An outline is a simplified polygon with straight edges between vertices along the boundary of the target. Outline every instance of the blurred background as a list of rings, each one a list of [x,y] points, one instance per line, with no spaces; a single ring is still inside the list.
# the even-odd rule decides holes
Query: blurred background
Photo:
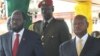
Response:
[[[72,19],[73,21],[75,14],[76,16],[76,11],[77,7],[76,7],[79,1],[79,3],[84,3],[89,1],[91,4],[91,5],[89,5],[90,6],[91,6],[91,8],[89,7],[88,6],[88,5],[89,4],[85,4],[86,8],[87,6],[88,8],[88,9],[85,9],[88,10],[89,8],[90,11],[91,9],[91,20],[93,20],[88,22],[92,23],[92,27],[90,28],[93,28],[89,31],[100,31],[99,29],[100,29],[99,25],[100,27],[100,0],[90,0],[92,1],[88,0],[53,0],[54,10],[54,14],[53,12],[54,16],[55,17],[64,18],[64,19],[68,26],[71,34],[72,32],[73,34],[72,25]],[[20,9],[20,7],[22,11],[23,10],[29,17],[29,19],[26,19],[31,21],[31,23],[27,23],[28,26],[26,27],[28,28],[30,24],[31,24],[39,20],[43,20],[42,19],[40,8],[38,8],[38,3],[42,0],[28,0],[30,1],[24,0],[14,0],[16,1],[10,0],[0,0],[0,35],[8,31],[7,28],[7,21],[10,16],[12,12],[15,8]],[[80,10],[82,10],[81,8]]]

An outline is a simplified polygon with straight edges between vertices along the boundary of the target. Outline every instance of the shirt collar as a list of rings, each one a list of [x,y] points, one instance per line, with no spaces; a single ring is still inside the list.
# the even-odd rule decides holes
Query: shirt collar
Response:
[[[85,34],[81,39],[84,41],[86,41],[88,37],[88,34]],[[79,40],[80,39],[77,35],[76,38],[76,40]]]
[[[88,34],[86,34],[81,38],[82,42],[82,48],[84,46],[87,40],[88,36]],[[76,38],[76,45],[80,39],[77,35]]]
[[[52,21],[53,17],[51,18],[47,21],[49,23]],[[46,22],[45,20],[43,21]]]
[[[19,34],[21,37],[24,31],[24,27],[21,31],[20,29],[20,32],[16,33],[17,32],[14,32],[14,36],[16,34]]]

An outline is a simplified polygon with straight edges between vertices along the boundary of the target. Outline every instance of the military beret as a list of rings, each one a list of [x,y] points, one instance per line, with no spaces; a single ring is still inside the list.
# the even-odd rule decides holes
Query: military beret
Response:
[[[41,1],[38,5],[39,9],[40,8],[44,5],[49,6],[53,6],[53,1],[51,0],[45,0]]]

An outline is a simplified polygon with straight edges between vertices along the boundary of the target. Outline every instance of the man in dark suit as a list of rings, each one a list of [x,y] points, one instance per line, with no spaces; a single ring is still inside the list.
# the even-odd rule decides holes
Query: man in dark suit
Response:
[[[87,18],[85,16],[81,15],[77,15],[74,20],[73,24],[75,36],[75,38],[69,41],[67,41],[61,44],[60,47],[60,56],[100,56],[100,47],[99,43],[100,45],[100,40],[90,36],[87,32],[88,25]],[[78,42],[79,41],[81,42]]]
[[[11,23],[11,27],[12,31],[8,32],[7,33],[2,35],[1,37],[0,35],[0,56],[44,56],[43,48],[41,44],[40,36],[36,33],[32,31],[30,31],[26,29],[23,28],[25,17],[24,19],[23,14],[20,10],[16,10],[12,13],[10,23]],[[17,33],[17,37],[16,35]]]
[[[35,22],[33,27],[34,29],[33,30],[37,32],[41,35],[42,44],[44,48],[45,54],[45,56],[59,56],[59,45],[63,42],[68,40],[71,39],[69,31],[67,26],[65,22],[63,21],[65,20],[59,20],[53,17],[53,14],[52,14],[54,10],[52,3],[52,1],[50,0],[46,0],[42,1],[39,5],[40,9],[41,8],[43,19],[43,21],[41,21]]]

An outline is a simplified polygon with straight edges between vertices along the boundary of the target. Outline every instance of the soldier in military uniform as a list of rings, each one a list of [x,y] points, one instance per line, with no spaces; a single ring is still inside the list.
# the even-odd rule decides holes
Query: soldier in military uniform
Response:
[[[41,21],[35,22],[33,27],[34,31],[35,31],[41,35],[42,44],[44,48],[45,54],[45,56],[59,56],[59,45],[63,42],[67,40],[70,40],[71,38],[71,34],[69,32],[68,27],[62,18],[62,20],[59,20],[53,17],[53,14],[52,14],[54,10],[53,4],[51,3],[53,3],[52,0],[44,0],[39,3],[39,8],[41,8],[41,12],[43,17],[43,21]]]

